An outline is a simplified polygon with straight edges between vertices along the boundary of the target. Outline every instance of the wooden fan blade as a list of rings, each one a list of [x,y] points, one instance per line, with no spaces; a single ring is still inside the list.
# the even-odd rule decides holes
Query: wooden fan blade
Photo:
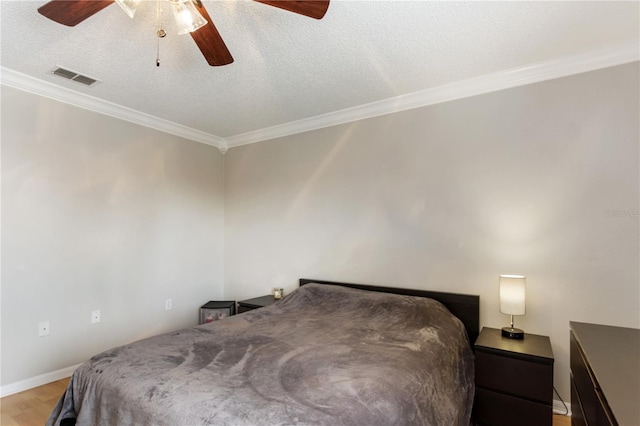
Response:
[[[74,26],[78,24],[111,4],[116,0],[53,0],[38,8],[38,12],[44,16],[58,23],[68,26]]]
[[[195,31],[190,33],[192,37],[210,66],[221,66],[231,64],[234,60],[226,46],[221,36],[215,26],[207,11],[201,1],[193,1],[197,9],[207,21],[207,24]]]
[[[273,6],[299,14],[317,19],[322,19],[328,9],[330,1],[328,0],[308,0],[304,1],[292,0],[256,0],[254,1]]]

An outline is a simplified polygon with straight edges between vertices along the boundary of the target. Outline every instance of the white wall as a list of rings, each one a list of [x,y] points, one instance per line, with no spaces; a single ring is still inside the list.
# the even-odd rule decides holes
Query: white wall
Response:
[[[636,63],[564,78],[231,149],[225,159],[225,296],[239,299],[267,294],[274,285],[292,291],[301,277],[479,294],[481,298],[481,325],[499,328],[508,324],[508,316],[498,313],[498,274],[510,273],[527,275],[527,315],[515,321],[528,332],[551,336],[556,359],[555,382],[563,398],[569,400],[568,338],[570,320],[640,327],[639,251],[639,69]]]
[[[218,149],[3,86],[2,91],[2,298],[1,302],[2,350],[2,386],[77,364],[105,349],[158,333],[197,324],[199,306],[209,300],[222,297],[223,214],[223,158]],[[38,337],[38,321],[50,320],[51,334],[46,337]],[[100,309],[103,322],[90,324],[90,311]],[[173,298],[173,310],[165,311],[166,298]]]
[[[108,347],[197,322],[197,306],[209,299],[252,297],[268,293],[276,284],[292,292],[299,276],[481,294],[481,325],[502,327],[509,319],[498,312],[497,275],[503,273],[523,273],[529,278],[527,315],[516,320],[528,332],[551,335],[556,357],[556,386],[568,400],[568,320],[640,327],[639,226],[639,71],[636,63],[231,149],[224,159],[217,149],[5,87],[2,91],[2,301],[2,386],[73,365]],[[51,336],[37,337],[37,322],[51,321]],[[102,323],[90,325],[90,311],[101,309]],[[164,311],[164,299],[173,298],[174,310]]]

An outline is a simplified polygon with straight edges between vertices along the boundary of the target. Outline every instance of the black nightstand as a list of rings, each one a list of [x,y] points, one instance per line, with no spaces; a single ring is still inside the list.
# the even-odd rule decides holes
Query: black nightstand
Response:
[[[551,426],[553,417],[553,370],[554,358],[549,337],[540,335],[526,334],[523,340],[515,340],[502,337],[501,330],[484,327],[475,343],[475,375],[476,389],[473,416],[476,423],[480,425],[507,426],[517,425],[522,426]]]
[[[246,312],[255,309],[268,306],[276,302],[276,299],[271,295],[268,295],[259,297],[240,301],[238,301],[238,308],[237,312],[240,313]]]
[[[204,305],[200,309],[200,319],[199,324],[203,324],[225,318],[236,314],[236,301],[210,301]]]

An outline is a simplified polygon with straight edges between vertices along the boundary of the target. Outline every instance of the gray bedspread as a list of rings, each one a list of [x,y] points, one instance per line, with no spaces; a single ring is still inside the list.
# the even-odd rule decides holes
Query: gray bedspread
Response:
[[[326,285],[307,284],[273,305],[222,320],[153,337],[107,351],[95,356],[76,370],[65,393],[50,416],[46,425],[73,424],[74,417],[78,425],[435,425],[469,425],[474,391],[473,356],[462,325],[442,304],[430,299],[386,294]]]

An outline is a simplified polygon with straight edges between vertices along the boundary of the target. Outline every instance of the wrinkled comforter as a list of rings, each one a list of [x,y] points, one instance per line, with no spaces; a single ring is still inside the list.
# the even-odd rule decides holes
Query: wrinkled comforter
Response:
[[[398,425],[469,425],[474,391],[473,357],[463,325],[440,303],[430,299],[358,290],[330,285],[307,284],[273,305],[222,320],[153,337],[107,351],[95,356],[75,371],[65,393],[50,416],[47,425],[71,424],[86,425]]]

